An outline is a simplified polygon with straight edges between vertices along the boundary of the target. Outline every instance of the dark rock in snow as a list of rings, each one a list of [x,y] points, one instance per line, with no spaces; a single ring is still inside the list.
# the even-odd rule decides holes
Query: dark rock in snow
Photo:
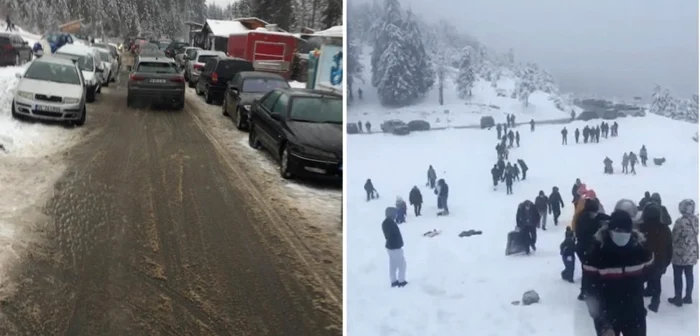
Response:
[[[540,298],[537,292],[533,290],[529,290],[524,293],[522,299],[522,304],[525,305],[530,305],[534,303],[538,303],[540,300]]]
[[[462,231],[459,235],[459,237],[469,237],[475,235],[481,235],[482,233],[482,231],[474,230],[470,230],[466,231]]]

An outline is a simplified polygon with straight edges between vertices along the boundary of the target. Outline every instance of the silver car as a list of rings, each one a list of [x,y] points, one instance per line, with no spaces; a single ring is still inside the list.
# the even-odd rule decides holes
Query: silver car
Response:
[[[86,92],[85,81],[78,63],[74,60],[52,56],[45,56],[35,60],[29,65],[24,74],[18,73],[16,77],[20,78],[12,104],[12,116],[17,119],[25,117],[44,120],[63,121],[80,126],[84,125],[86,118]]]
[[[225,53],[219,51],[203,50],[197,50],[192,57],[187,56],[186,60],[184,76],[189,86],[193,88],[198,81],[201,71],[206,63],[208,59],[214,58],[218,56],[226,57]]]
[[[190,57],[192,57],[198,50],[202,50],[201,48],[197,47],[185,47],[182,51],[181,53],[176,54],[174,58],[176,62],[181,69],[184,69],[185,65],[185,56]]]
[[[102,85],[107,88],[111,82],[115,82],[119,72],[117,59],[113,57],[111,52],[109,49],[94,47],[97,52],[101,62],[104,68],[104,76],[105,80]]]

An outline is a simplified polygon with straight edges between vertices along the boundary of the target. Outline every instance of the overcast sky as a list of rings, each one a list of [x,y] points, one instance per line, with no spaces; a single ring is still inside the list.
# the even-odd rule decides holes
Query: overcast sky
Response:
[[[437,19],[444,18],[473,35],[489,47],[505,51],[512,46],[518,59],[534,61],[550,70],[564,90],[612,96],[649,95],[655,83],[670,87],[677,95],[688,96],[698,91],[698,0],[439,0],[400,0],[403,6],[411,8],[416,14]]]

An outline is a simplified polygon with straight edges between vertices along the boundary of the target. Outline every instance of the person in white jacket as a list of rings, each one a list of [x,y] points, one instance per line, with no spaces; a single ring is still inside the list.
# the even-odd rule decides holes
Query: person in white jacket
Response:
[[[684,304],[692,304],[692,290],[694,285],[693,268],[697,263],[699,255],[698,244],[698,217],[695,213],[695,202],[690,199],[685,199],[679,203],[679,211],[682,216],[675,221],[672,231],[673,245],[673,251],[671,263],[673,268],[674,290],[674,296],[668,299],[669,302],[679,307]],[[685,296],[682,295],[683,279],[683,275],[685,275]]]

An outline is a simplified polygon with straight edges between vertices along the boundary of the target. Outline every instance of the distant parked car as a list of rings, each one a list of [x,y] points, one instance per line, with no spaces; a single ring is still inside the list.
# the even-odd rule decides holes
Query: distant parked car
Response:
[[[267,93],[275,89],[282,88],[290,88],[289,83],[280,75],[272,73],[255,71],[238,72],[228,84],[224,97],[222,108],[222,112],[224,116],[228,116],[232,119],[239,130],[247,129],[251,106],[255,100],[260,98]]]
[[[187,55],[184,59],[185,59],[185,67],[184,77],[187,82],[189,87],[194,88],[197,83],[199,79],[200,74],[206,63],[210,59],[219,56],[226,57],[225,53],[217,51],[205,50],[196,50],[192,56]]]
[[[174,59],[178,65],[181,69],[184,69],[185,60],[185,56],[187,55],[192,56],[196,50],[201,50],[201,48],[197,47],[184,47],[182,48],[176,52]]]
[[[480,120],[480,128],[483,129],[490,128],[495,126],[495,121],[493,117],[491,116],[482,116]]]
[[[410,133],[410,129],[406,123],[402,121],[397,119],[389,120],[383,122],[380,126],[381,130],[385,133],[390,133],[396,135],[406,135]]]
[[[603,113],[602,118],[606,120],[612,120],[618,118],[618,112],[614,110],[608,110]]]
[[[199,79],[195,88],[195,92],[199,95],[204,95],[206,104],[211,104],[215,101],[221,101],[224,99],[228,84],[239,72],[246,71],[254,71],[253,64],[249,61],[244,59],[225,56],[220,56],[209,59],[200,73]]]
[[[189,46],[189,44],[185,42],[172,42],[164,48],[163,49],[163,50],[168,57],[174,57],[179,48]]]
[[[352,122],[346,124],[346,134],[356,134],[360,133],[357,123]]]
[[[426,131],[430,130],[430,123],[424,120],[411,120],[413,121],[409,121],[407,125],[410,131]]]
[[[82,73],[77,60],[56,57],[47,55],[38,59],[31,63],[24,74],[16,74],[20,78],[12,104],[12,116],[18,120],[24,117],[44,120],[63,121],[80,126],[84,125],[86,118],[86,101],[87,91]]]
[[[594,111],[583,111],[577,116],[577,120],[587,121],[595,119],[599,119],[600,117],[598,113]]]
[[[266,148],[279,163],[279,171],[281,176],[288,179],[298,175],[307,175],[342,180],[343,136],[343,103],[341,95],[319,90],[285,88],[272,90],[252,105],[249,123],[249,145],[253,148]]]

